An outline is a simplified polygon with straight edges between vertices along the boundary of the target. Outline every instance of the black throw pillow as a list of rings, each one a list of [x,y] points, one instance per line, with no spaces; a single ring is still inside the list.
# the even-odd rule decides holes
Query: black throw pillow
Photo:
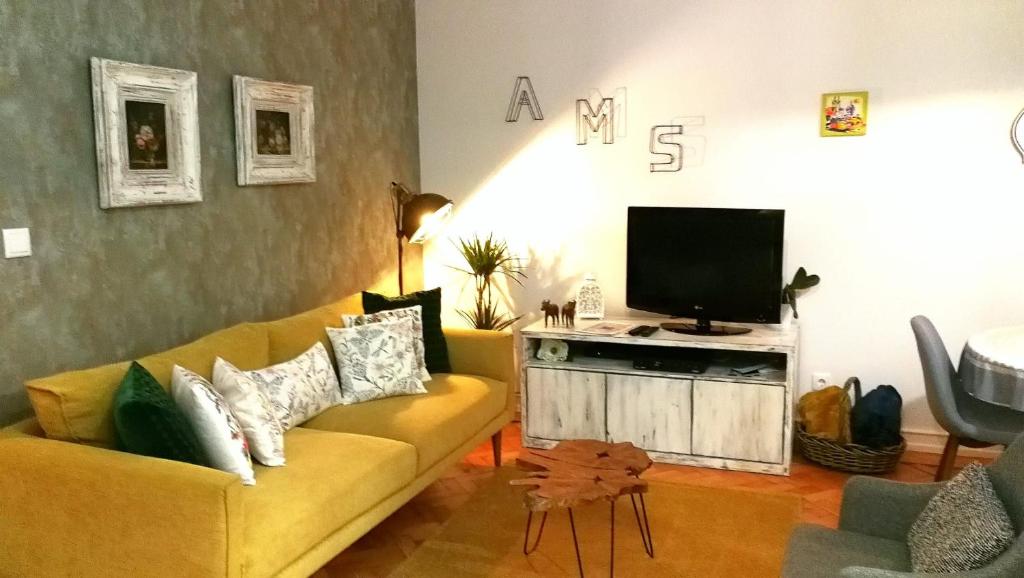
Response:
[[[420,305],[422,309],[422,315],[424,346],[424,354],[427,371],[431,373],[450,373],[451,369],[448,357],[448,350],[441,323],[441,288],[415,292],[397,297],[388,297],[366,291],[362,292],[362,301],[364,312],[368,314]]]

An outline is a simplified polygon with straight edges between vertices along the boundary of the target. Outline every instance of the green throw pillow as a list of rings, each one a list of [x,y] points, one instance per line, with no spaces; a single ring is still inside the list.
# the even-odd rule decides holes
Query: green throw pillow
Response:
[[[124,377],[115,396],[114,407],[114,418],[119,448],[131,453],[207,466],[209,463],[191,424],[169,394],[146,369],[134,361]]]
[[[441,288],[430,289],[395,297],[386,297],[382,295],[364,291],[362,297],[364,312],[368,314],[389,310],[404,308],[419,305],[422,309],[422,316],[424,347],[424,355],[427,371],[431,373],[450,373],[451,369],[448,357],[448,350],[441,323]]]

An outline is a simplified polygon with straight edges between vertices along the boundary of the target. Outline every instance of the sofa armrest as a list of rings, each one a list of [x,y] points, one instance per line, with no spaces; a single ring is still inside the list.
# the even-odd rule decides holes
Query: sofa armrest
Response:
[[[844,489],[839,522],[839,529],[894,540],[904,541],[912,525],[929,501],[943,485],[942,483],[905,483],[870,477],[856,476],[848,481]]]
[[[242,488],[238,477],[217,470],[60,441],[18,436],[0,440],[0,573],[21,576],[240,576],[242,565]]]
[[[508,385],[508,395],[507,408],[513,412],[514,392],[519,381],[516,372],[513,333],[506,332],[447,327],[443,329],[449,352],[449,359],[453,373],[471,374],[502,381]]]

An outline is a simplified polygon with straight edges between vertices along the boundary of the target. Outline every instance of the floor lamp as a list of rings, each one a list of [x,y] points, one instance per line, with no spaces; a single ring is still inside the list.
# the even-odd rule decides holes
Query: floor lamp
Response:
[[[403,269],[404,241],[414,244],[421,244],[436,235],[451,217],[454,205],[452,201],[438,194],[426,193],[416,194],[400,183],[392,182],[390,188],[394,212],[398,253],[398,272],[399,294],[404,294],[404,276]]]

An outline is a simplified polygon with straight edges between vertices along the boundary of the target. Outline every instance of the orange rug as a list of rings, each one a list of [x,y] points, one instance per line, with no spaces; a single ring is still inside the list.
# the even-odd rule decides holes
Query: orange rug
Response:
[[[688,486],[652,482],[646,498],[655,549],[655,559],[646,557],[629,498],[618,500],[616,509],[615,574],[620,577],[756,577],[779,576],[787,540],[799,517],[800,498],[796,496]],[[527,557],[522,552],[526,518],[521,489],[508,486],[508,481],[524,474],[508,467],[502,469],[467,502],[446,524],[440,535],[423,543],[393,574],[390,578],[499,578],[570,577],[578,574],[567,512],[560,510],[550,512],[539,548]],[[586,576],[608,577],[610,507],[605,503],[573,509]],[[533,533],[541,516],[535,514]]]

